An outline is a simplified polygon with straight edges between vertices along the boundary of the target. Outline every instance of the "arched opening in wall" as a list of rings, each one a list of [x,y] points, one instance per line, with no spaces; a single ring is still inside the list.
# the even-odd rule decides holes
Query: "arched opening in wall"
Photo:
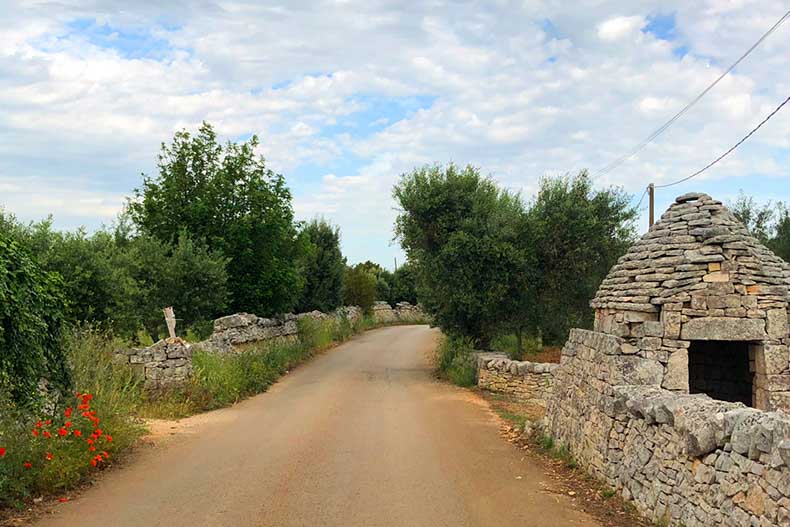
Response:
[[[715,399],[733,402],[740,402],[748,406],[754,406],[754,356],[750,357],[750,349],[751,343],[738,341],[691,341],[688,355],[689,393],[703,393]]]

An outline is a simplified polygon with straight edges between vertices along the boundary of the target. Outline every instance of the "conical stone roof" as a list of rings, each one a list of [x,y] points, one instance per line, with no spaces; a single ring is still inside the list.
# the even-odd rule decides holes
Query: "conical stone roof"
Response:
[[[602,310],[649,312],[659,312],[662,305],[670,303],[683,305],[684,311],[695,307],[686,305],[695,296],[701,296],[712,290],[718,295],[726,294],[748,296],[747,301],[731,305],[721,304],[722,316],[761,318],[768,309],[787,309],[790,299],[790,266],[749,234],[745,226],[720,202],[705,194],[689,193],[677,198],[673,204],[641,239],[637,241],[609,272],[591,303],[591,307]]]

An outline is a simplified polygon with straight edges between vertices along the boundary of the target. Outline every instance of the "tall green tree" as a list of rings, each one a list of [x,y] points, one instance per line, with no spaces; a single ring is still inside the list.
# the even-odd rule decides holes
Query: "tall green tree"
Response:
[[[418,294],[426,309],[440,327],[448,333],[470,337],[481,347],[487,348],[492,338],[503,329],[507,301],[513,292],[527,289],[524,245],[521,239],[521,227],[524,217],[523,204],[518,196],[499,189],[493,181],[481,175],[476,168],[469,166],[461,168],[451,164],[445,167],[436,166],[420,168],[402,176],[392,192],[401,209],[395,224],[396,236],[417,271]]]
[[[204,123],[195,136],[184,130],[176,133],[171,144],[163,144],[159,160],[159,174],[155,177],[146,177],[129,204],[130,215],[141,231],[169,244],[176,243],[181,232],[185,231],[192,240],[203,241],[211,251],[219,251],[227,257],[232,310],[253,312],[265,316],[293,310],[303,286],[297,263],[304,249],[293,216],[292,197],[283,177],[267,168],[264,158],[254,153],[259,144],[256,135],[245,142],[220,144],[211,125]]]
[[[413,264],[407,261],[406,263],[396,269],[392,275],[392,282],[390,290],[390,303],[393,304],[404,301],[413,304],[418,304],[416,278],[416,271]]]
[[[593,314],[588,304],[611,267],[633,241],[636,233],[634,221],[638,212],[629,205],[630,196],[616,188],[597,190],[593,188],[587,173],[583,171],[575,177],[544,178],[537,195],[530,205],[528,219],[530,243],[534,258],[536,283],[530,316],[532,329],[541,332],[545,342],[556,344],[564,342],[571,327],[592,328]]]
[[[339,227],[333,226],[323,219],[315,219],[307,224],[302,231],[307,240],[307,249],[304,255],[302,265],[302,272],[304,276],[304,287],[296,309],[301,312],[316,310],[324,312],[329,312],[340,306],[342,302],[343,278],[346,264],[340,248],[340,232]]]

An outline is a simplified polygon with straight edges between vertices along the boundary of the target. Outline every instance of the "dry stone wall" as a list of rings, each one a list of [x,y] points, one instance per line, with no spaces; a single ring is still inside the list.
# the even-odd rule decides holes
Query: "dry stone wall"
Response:
[[[315,311],[296,315],[288,314],[278,318],[268,319],[245,313],[231,315],[214,320],[214,332],[208,339],[199,343],[191,344],[179,338],[162,340],[149,347],[120,350],[116,351],[116,360],[129,365],[145,379],[145,385],[148,390],[157,390],[181,385],[189,379],[192,373],[192,353],[196,349],[217,353],[232,353],[242,349],[245,344],[274,340],[291,341],[298,339],[298,320],[307,317],[322,320],[334,319],[339,321],[344,320],[353,325],[363,316],[360,308],[353,306],[341,308],[330,314]]]
[[[790,524],[790,418],[782,412],[768,412],[746,407],[742,404],[714,400],[703,394],[679,394],[660,388],[660,373],[651,359],[633,356],[625,369],[614,353],[625,344],[621,338],[590,331],[573,330],[564,350],[546,420],[547,432],[560,443],[567,446],[581,466],[617,489],[651,520],[686,526],[777,526]]]
[[[506,357],[488,354],[478,354],[477,362],[478,378],[478,386],[489,391],[510,395],[519,400],[545,408],[548,400],[551,395],[554,381],[554,373],[560,365],[554,364],[510,360]]]
[[[408,302],[401,302],[397,303],[394,310],[390,304],[384,301],[376,301],[373,306],[372,311],[373,318],[376,323],[384,324],[395,323],[423,323],[428,319],[421,307],[417,305],[413,305]]]

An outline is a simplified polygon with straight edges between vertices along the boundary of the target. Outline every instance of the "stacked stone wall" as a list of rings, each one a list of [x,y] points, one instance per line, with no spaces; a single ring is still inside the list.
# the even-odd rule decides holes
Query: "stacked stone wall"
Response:
[[[746,407],[742,404],[714,400],[702,394],[693,395],[676,393],[660,388],[664,368],[656,358],[623,354],[631,346],[624,338],[591,331],[573,330],[563,351],[561,366],[555,373],[556,378],[546,417],[546,432],[568,448],[582,467],[617,489],[651,520],[690,527],[715,525],[734,526],[777,526],[790,524],[790,418],[782,412],[768,412]]]
[[[525,361],[514,361],[504,357],[488,357],[482,354],[477,359],[478,379],[478,386],[489,391],[510,395],[519,400],[545,408],[551,395],[554,382],[554,373],[559,366],[558,364],[540,363]]]
[[[372,316],[375,322],[380,324],[403,323],[425,323],[428,319],[422,308],[418,305],[413,305],[408,302],[398,302],[394,310],[390,304],[384,301],[378,301],[374,303],[372,310]]]
[[[245,345],[269,341],[294,341],[298,339],[298,320],[308,317],[318,320],[327,320],[346,321],[352,325],[362,318],[361,308],[354,306],[340,308],[333,313],[327,314],[317,311],[295,315],[287,314],[278,318],[262,318],[251,314],[241,313],[223,317],[214,321],[214,331],[209,338],[199,343],[191,344],[179,338],[162,340],[147,348],[124,349],[116,351],[116,360],[128,364],[144,378],[146,389],[157,390],[182,385],[192,376],[192,356],[195,349],[216,353],[233,353],[243,349]]]

